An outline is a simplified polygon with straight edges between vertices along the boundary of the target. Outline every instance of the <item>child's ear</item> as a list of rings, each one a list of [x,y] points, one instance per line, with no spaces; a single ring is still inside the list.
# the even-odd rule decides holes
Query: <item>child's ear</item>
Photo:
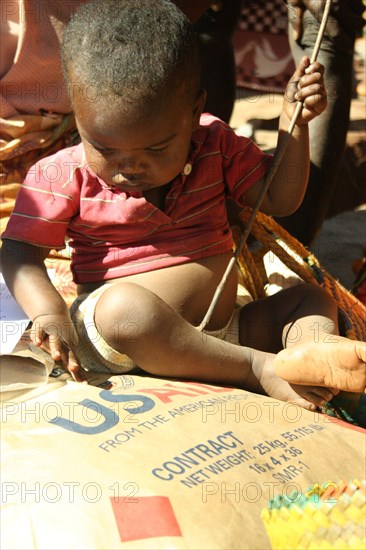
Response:
[[[198,93],[197,96],[194,106],[193,115],[193,131],[197,129],[199,127],[200,119],[202,113],[206,102],[207,93],[205,89],[201,88]]]

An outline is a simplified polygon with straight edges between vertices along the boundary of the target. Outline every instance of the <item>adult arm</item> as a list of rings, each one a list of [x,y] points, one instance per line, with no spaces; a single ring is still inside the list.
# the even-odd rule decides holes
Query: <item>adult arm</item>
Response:
[[[325,31],[328,36],[340,43],[345,41],[349,43],[349,38],[360,34],[365,23],[363,16],[364,7],[361,0],[332,0],[329,16]],[[303,15],[305,10],[309,10],[313,17],[320,23],[323,16],[326,0],[288,0],[289,12],[289,17],[293,30],[293,35],[295,40],[300,40],[303,32]]]

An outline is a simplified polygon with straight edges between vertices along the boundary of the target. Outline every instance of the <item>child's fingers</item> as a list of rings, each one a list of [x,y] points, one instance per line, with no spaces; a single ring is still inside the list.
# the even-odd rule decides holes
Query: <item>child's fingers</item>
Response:
[[[75,381],[79,382],[83,382],[86,380],[85,373],[84,369],[79,365],[72,351],[69,352],[67,368]]]
[[[304,121],[309,122],[315,115],[319,115],[326,109],[327,103],[327,98],[324,87],[320,84],[316,84],[311,86],[304,88],[298,91],[297,96],[298,100],[302,102],[303,107],[302,112],[302,117]]]
[[[303,110],[304,110],[317,115],[321,114],[325,109],[327,105],[327,101],[325,97],[321,95],[312,95],[304,99],[303,104]]]
[[[67,367],[68,361],[68,353],[69,355],[68,348],[64,345],[66,344],[62,343],[61,348],[61,358],[62,365]]]
[[[293,80],[297,78],[301,78],[301,76],[305,74],[306,70],[310,67],[310,60],[308,56],[303,56],[296,68],[293,76],[291,80]]]
[[[306,75],[303,76],[297,83],[297,89],[300,90],[307,87],[312,86],[320,85],[324,87],[324,82],[323,75],[319,72],[313,72],[313,73]]]
[[[318,81],[299,88],[295,94],[295,99],[298,101],[302,101],[309,97],[314,96],[326,97],[325,87],[322,83]]]
[[[52,357],[54,361],[59,361],[62,357],[62,343],[58,335],[54,334],[50,334],[48,338],[49,340],[49,345],[51,357]]]
[[[32,341],[36,346],[40,347],[42,344],[45,337],[45,334],[40,324],[36,323],[34,323],[31,328],[30,337]]]
[[[287,86],[285,94],[285,98],[290,102],[301,100],[301,96],[298,92],[304,88],[320,82],[323,85],[323,79],[324,69],[323,65],[318,62],[315,62],[311,64],[309,58],[304,56],[298,66]]]
[[[311,63],[304,71],[306,75],[309,75],[313,73],[319,73],[322,75],[324,75],[324,67],[322,64],[317,61]]]
[[[324,400],[324,402],[330,401],[333,397],[339,393],[339,390],[334,389],[325,387],[318,387],[314,386],[312,389],[312,392],[316,397],[318,399]]]
[[[285,100],[290,103],[296,102],[296,96],[295,98],[296,93],[301,85],[301,79],[305,76],[305,72],[310,66],[310,61],[308,57],[304,56],[301,60],[294,73],[287,85],[285,92]]]
[[[317,62],[309,66],[306,72],[306,74],[301,77],[298,83],[296,92],[294,96],[295,100],[302,102],[303,105],[302,118],[304,122],[309,122],[315,115],[319,115],[325,110],[327,103],[327,96],[324,84],[323,74],[324,70],[322,65]]]
[[[320,73],[322,76],[324,73],[324,65],[317,61],[315,61],[311,63],[309,57],[305,56],[301,59],[301,60],[295,71],[294,76],[299,76],[300,78],[305,75],[309,75],[313,73]]]

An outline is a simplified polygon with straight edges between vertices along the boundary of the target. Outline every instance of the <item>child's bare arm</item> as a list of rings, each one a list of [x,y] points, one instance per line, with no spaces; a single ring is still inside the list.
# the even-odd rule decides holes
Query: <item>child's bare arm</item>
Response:
[[[75,379],[79,379],[77,362],[72,351],[75,350],[78,339],[72,322],[69,315],[68,307],[49,279],[44,261],[50,250],[19,241],[4,239],[1,252],[2,258],[2,269],[5,280],[9,289],[18,303],[32,321],[31,338],[35,345],[49,349],[51,355],[54,360],[62,360],[64,366],[68,368],[73,375]]]
[[[10,290],[14,297],[32,321],[37,317],[46,313],[63,314],[67,312],[67,306],[52,284],[48,276],[44,261],[49,253],[48,249],[18,241],[9,239],[4,239],[2,249],[2,269],[5,280]]]
[[[277,216],[288,215],[294,212],[301,204],[307,187],[309,171],[309,148],[308,123],[326,109],[327,101],[323,78],[324,68],[320,63],[316,62],[310,65],[309,57],[303,57],[293,76],[289,82],[285,92],[282,112],[280,117],[279,136],[274,161],[275,162],[291,120],[298,100],[303,101],[303,107],[290,138],[284,155],[278,167],[273,180],[264,198],[261,208],[263,212]],[[260,180],[245,193],[244,202],[253,207],[264,184],[264,180]]]

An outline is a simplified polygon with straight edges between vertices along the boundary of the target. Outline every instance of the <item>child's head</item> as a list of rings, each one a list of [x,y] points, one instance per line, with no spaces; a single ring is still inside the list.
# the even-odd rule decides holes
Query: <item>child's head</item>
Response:
[[[182,170],[187,156],[192,132],[198,124],[199,116],[203,106],[204,94],[200,88],[200,63],[195,35],[190,23],[181,11],[169,0],[92,0],[81,7],[71,20],[65,31],[62,47],[62,55],[65,75],[88,162],[92,163],[95,171],[108,183],[120,184],[128,190],[135,189],[141,190],[166,184]]]

